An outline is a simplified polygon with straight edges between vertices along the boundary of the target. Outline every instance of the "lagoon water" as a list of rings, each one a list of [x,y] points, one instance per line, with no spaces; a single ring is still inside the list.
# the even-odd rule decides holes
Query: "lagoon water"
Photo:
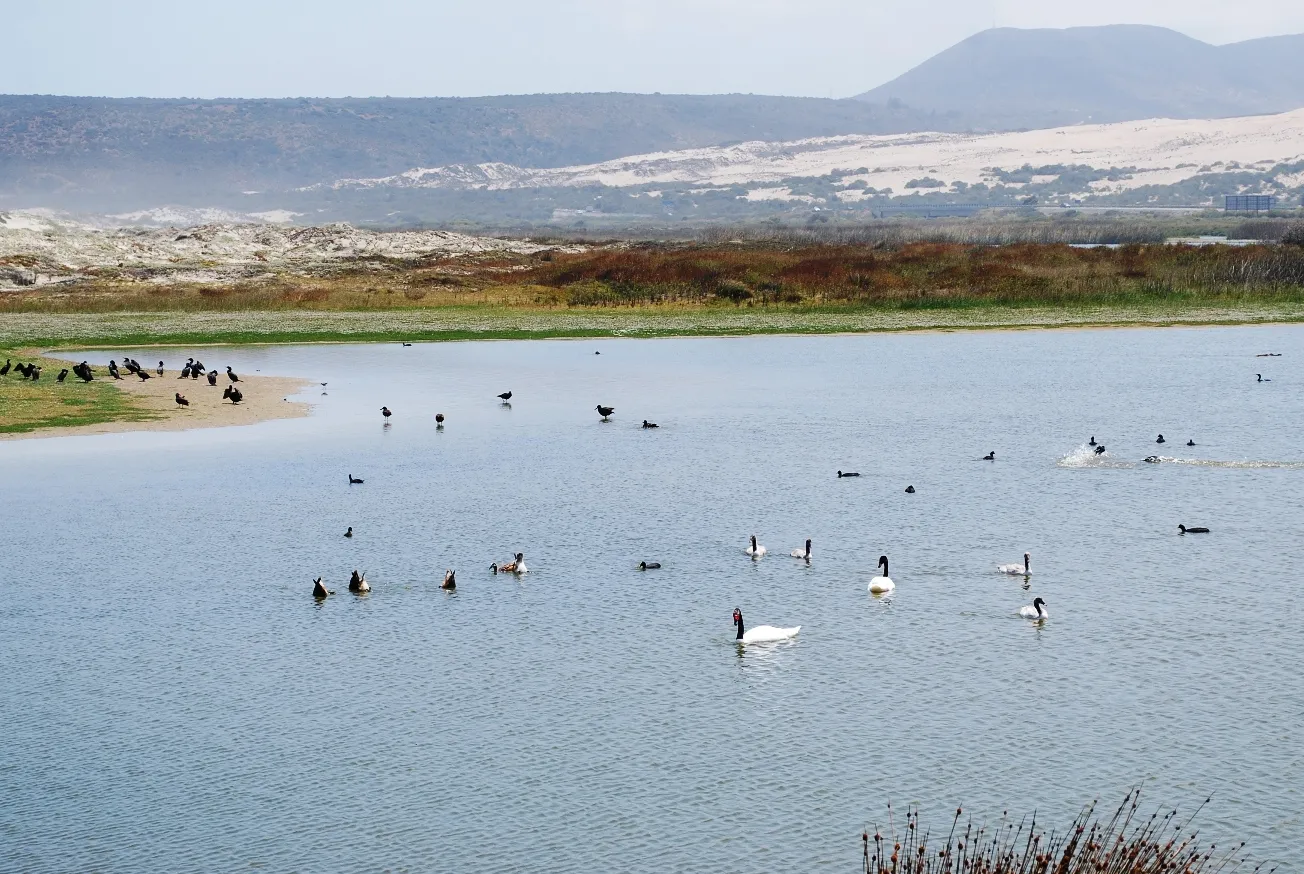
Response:
[[[990,822],[1036,810],[1044,822],[1064,822],[1095,796],[1107,807],[1140,781],[1151,803],[1189,809],[1214,794],[1200,821],[1211,841],[1247,841],[1255,859],[1304,862],[1304,614],[1298,593],[1304,560],[1304,327],[1279,327],[210,349],[209,363],[328,382],[311,417],[227,430],[48,439],[0,444],[4,552],[0,568],[0,869],[18,871],[854,871],[862,828],[913,802],[940,828],[957,805]],[[735,605],[751,624],[802,625],[796,641],[742,650],[732,642]],[[889,554],[896,593],[876,599],[865,591],[879,553]],[[522,579],[489,574],[488,565],[522,550],[532,571]],[[1014,615],[1040,595],[1052,618],[1038,626]],[[994,569],[1033,554],[1029,583]],[[367,570],[371,595],[346,593],[351,569]],[[310,581],[320,574],[340,594],[314,604]],[[1162,431],[1169,463],[1140,464]],[[741,552],[753,532],[771,553],[756,563]],[[810,566],[787,556],[809,536],[815,543]],[[437,588],[446,567],[458,569],[456,594]],[[1178,537],[1177,523],[1210,526],[1210,535]],[[1099,459],[1081,448],[1093,433],[1109,450]],[[140,360],[177,359],[178,350],[141,351]],[[592,408],[602,402],[618,409],[606,424]]]

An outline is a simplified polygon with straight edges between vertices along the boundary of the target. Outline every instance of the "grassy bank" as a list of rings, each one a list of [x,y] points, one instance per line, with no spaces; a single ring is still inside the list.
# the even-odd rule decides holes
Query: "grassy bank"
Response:
[[[0,378],[0,434],[32,432],[41,429],[97,424],[105,422],[146,421],[155,417],[104,377],[87,384],[70,373],[62,384],[57,381],[58,371],[71,365],[67,362],[10,349],[0,348],[0,361],[10,360],[14,363],[34,363],[43,369],[40,378],[34,381],[25,379],[13,369]]]

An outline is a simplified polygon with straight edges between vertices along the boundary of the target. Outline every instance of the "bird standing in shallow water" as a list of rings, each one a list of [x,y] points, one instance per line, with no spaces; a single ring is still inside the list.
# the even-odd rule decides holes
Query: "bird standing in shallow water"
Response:
[[[513,395],[513,391],[509,391],[497,395],[501,400],[505,404],[510,401]]]
[[[381,411],[384,418],[386,424],[389,424],[389,419],[392,413],[387,406],[382,406]]]
[[[444,414],[440,413],[436,413],[435,420],[437,425],[437,429],[442,429],[445,418]]]
[[[611,414],[615,412],[615,408],[611,407],[607,407],[599,404],[595,408],[600,414],[600,415],[604,421],[608,419]]]

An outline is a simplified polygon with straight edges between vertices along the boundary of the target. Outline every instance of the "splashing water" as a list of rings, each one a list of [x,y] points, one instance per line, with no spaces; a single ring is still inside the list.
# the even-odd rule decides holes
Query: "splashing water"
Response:
[[[1108,451],[1097,455],[1094,447],[1084,443],[1059,459],[1057,463],[1058,467],[1074,469],[1088,468],[1111,469],[1124,469],[1134,467],[1135,463],[1119,460],[1111,457]]]

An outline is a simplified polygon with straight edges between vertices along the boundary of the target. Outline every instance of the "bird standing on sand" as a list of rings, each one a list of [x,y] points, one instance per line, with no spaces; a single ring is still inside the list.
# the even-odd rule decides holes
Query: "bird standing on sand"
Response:
[[[389,419],[392,413],[387,406],[382,406],[381,411],[384,418],[386,424],[389,424]]]
[[[239,389],[236,388],[232,385],[228,385],[224,391],[223,395],[223,399],[230,399],[233,405],[240,403],[243,397]]]
[[[210,386],[215,386],[217,383],[218,371],[214,370],[207,373],[207,381]],[[193,372],[192,377],[193,379]]]
[[[237,374],[236,375],[230,366],[226,366],[226,374],[232,383],[238,382],[239,378]]]
[[[121,377],[115,360],[111,359],[108,369],[113,379],[118,380],[123,379]]]
[[[164,374],[164,362],[160,360],[157,368],[156,372],[159,377],[162,377]]]
[[[189,406],[189,401],[179,393],[175,393],[175,401],[178,406]]]
[[[139,378],[142,382],[147,380],[151,378],[150,374],[146,371],[142,369],[136,369],[134,372]]]
[[[510,401],[513,395],[513,391],[509,391],[497,395],[501,400],[505,404]]]
[[[600,414],[603,420],[606,421],[615,410],[615,408],[598,405],[595,408]]]

